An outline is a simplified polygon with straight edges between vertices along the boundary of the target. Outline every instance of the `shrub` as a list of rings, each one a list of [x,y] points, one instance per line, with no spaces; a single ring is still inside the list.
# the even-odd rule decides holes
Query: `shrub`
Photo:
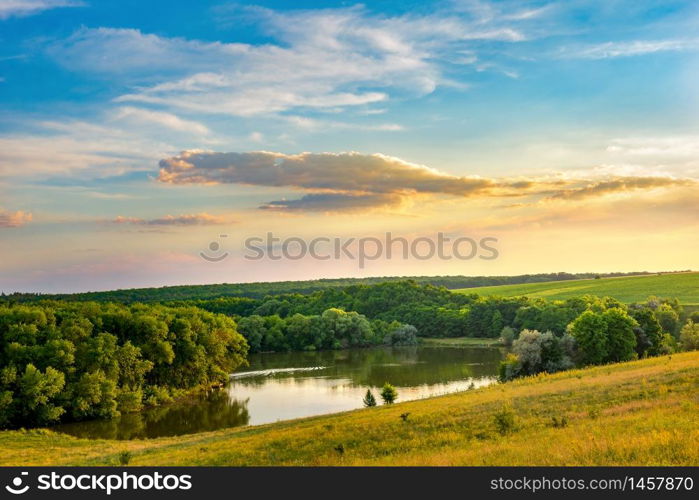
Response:
[[[504,406],[501,410],[494,415],[494,420],[497,431],[503,436],[511,433],[515,431],[516,425],[516,419],[514,411],[508,406]]]
[[[499,368],[499,379],[502,383],[513,379],[519,376],[519,369],[520,365],[517,355],[511,353],[507,355],[505,360],[501,361]]]
[[[382,388],[380,395],[385,404],[393,404],[398,397],[398,393],[394,386],[386,382]]]
[[[365,407],[373,407],[377,405],[376,399],[371,391],[372,390],[367,390],[367,391],[363,399],[363,403]]]
[[[129,464],[132,458],[132,454],[128,451],[123,451],[121,452],[120,452],[118,457],[120,465],[125,466]]]

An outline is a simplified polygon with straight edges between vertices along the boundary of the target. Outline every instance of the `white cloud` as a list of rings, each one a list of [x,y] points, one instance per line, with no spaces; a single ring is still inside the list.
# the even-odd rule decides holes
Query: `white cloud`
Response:
[[[68,175],[81,172],[97,177],[113,176],[136,170],[150,170],[155,162],[169,151],[176,150],[173,146],[160,142],[141,133],[141,129],[125,130],[120,128],[103,126],[81,121],[47,121],[36,124],[36,132],[0,136],[0,177],[30,177],[40,173],[46,175]]]
[[[610,42],[580,47],[563,49],[560,54],[561,57],[568,58],[593,59],[603,59],[644,55],[662,52],[694,51],[699,50],[699,39],[671,39],[667,40],[639,40],[616,42]]]
[[[90,72],[121,80],[136,89],[119,97],[117,102],[138,102],[191,112],[248,116],[306,109],[327,110],[369,106],[383,102],[397,95],[423,95],[431,93],[440,85],[449,83],[443,68],[456,50],[463,50],[477,42],[492,41],[505,43],[525,40],[526,36],[517,26],[521,19],[473,21],[453,13],[439,12],[430,15],[376,16],[359,7],[344,9],[327,9],[279,12],[259,8],[246,10],[276,42],[259,45],[213,42],[161,37],[131,29],[100,28],[79,30],[67,39],[53,44],[47,49],[61,64],[73,70]]]
[[[84,5],[84,2],[65,0],[2,0],[0,3],[0,19],[6,19],[10,17],[19,17],[37,14],[43,11],[57,8],[68,7],[79,7]]]
[[[114,118],[117,120],[129,120],[141,123],[150,123],[159,125],[172,130],[200,135],[207,135],[211,132],[205,125],[196,121],[187,120],[170,113],[127,106],[117,109]]]

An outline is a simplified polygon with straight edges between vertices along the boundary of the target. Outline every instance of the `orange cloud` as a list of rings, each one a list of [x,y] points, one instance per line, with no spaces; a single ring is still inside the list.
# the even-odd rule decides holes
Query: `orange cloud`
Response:
[[[27,213],[22,211],[10,212],[0,211],[0,228],[13,228],[20,227],[31,221],[33,217],[31,213]]]

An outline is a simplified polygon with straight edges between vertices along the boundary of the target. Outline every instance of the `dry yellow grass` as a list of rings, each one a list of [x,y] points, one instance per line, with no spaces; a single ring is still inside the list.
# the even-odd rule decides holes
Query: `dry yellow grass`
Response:
[[[0,433],[1,465],[117,465],[120,451],[131,451],[133,465],[698,465],[699,458],[699,351],[620,364],[539,376],[468,392],[387,406],[254,427],[232,429],[172,438],[125,442],[78,439],[46,431],[8,431]],[[515,415],[515,428],[503,436],[498,432],[494,416],[508,406]],[[566,426],[553,426],[553,417],[566,419]],[[400,418],[401,413],[410,413],[407,422]],[[335,450],[341,444],[345,453]]]

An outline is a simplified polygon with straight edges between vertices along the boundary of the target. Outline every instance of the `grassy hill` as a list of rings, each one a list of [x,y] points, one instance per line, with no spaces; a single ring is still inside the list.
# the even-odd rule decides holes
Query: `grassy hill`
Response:
[[[614,297],[623,302],[628,303],[645,300],[648,296],[653,295],[678,298],[681,304],[699,306],[699,273],[693,272],[643,276],[615,277],[596,279],[589,279],[495,286],[491,286],[454,290],[465,293],[476,293],[480,295],[495,295],[507,297],[521,296],[538,297],[549,299],[566,299],[580,296],[586,294]]]
[[[81,465],[118,464],[120,452],[130,452],[132,465],[694,465],[699,464],[699,427],[695,424],[699,410],[699,351],[657,358],[538,376],[476,390],[429,399],[261,426],[232,429],[172,438],[132,441],[83,440],[42,430],[26,431],[7,431],[0,433],[0,465]],[[497,427],[498,416],[514,415],[513,426]],[[410,413],[406,422],[399,416]]]

